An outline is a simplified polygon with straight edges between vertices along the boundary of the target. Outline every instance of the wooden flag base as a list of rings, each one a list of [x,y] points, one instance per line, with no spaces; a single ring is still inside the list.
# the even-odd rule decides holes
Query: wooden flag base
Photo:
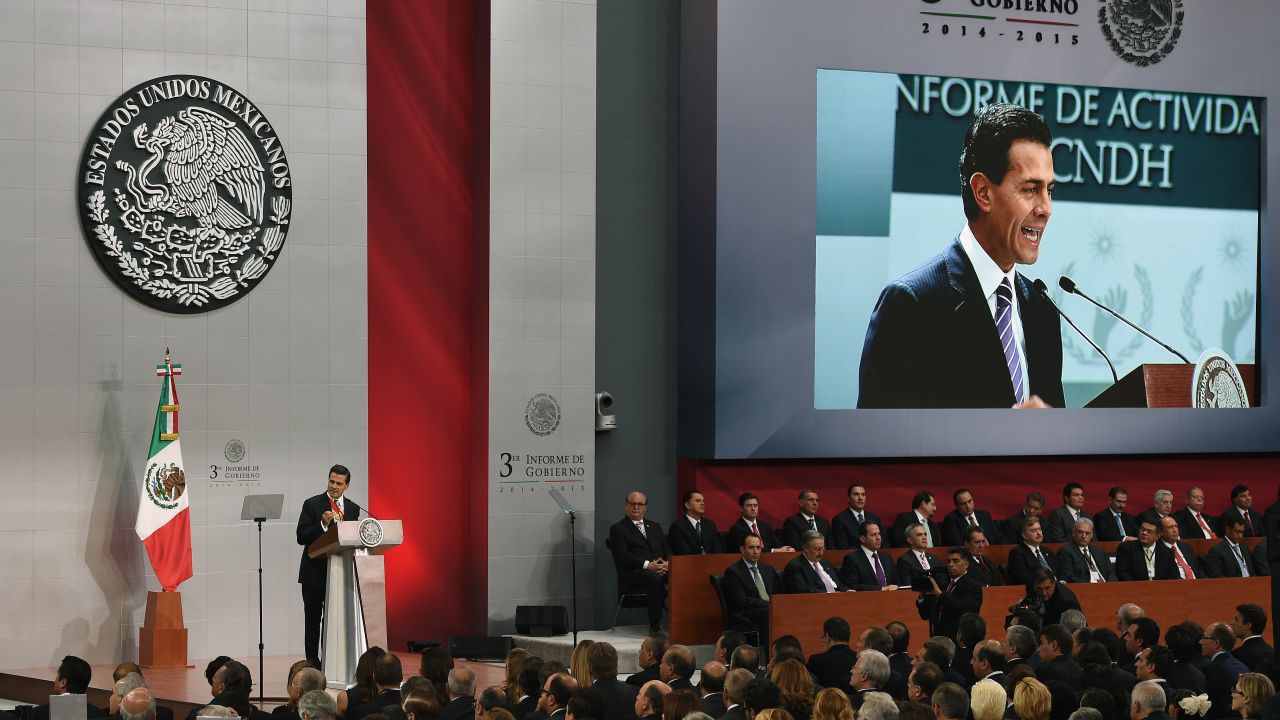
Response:
[[[139,664],[145,668],[192,667],[188,662],[188,631],[184,625],[180,592],[148,592],[144,623],[139,632]]]

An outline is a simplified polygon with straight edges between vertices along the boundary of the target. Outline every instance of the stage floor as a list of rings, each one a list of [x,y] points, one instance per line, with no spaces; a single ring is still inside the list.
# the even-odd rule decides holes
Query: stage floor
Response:
[[[178,717],[183,717],[191,708],[204,706],[211,698],[209,686],[204,676],[205,668],[210,659],[193,660],[193,666],[186,668],[161,668],[143,669],[148,685],[161,703],[172,708]],[[0,672],[0,697],[21,703],[46,704],[57,667],[42,667],[4,670]],[[288,656],[267,656],[264,660],[266,710],[285,702],[288,669],[299,658]],[[115,665],[92,665],[89,702],[106,708]],[[478,689],[501,683],[505,677],[502,663],[484,663],[456,659],[455,665],[470,667],[476,674]],[[396,651],[406,676],[418,673],[420,655]],[[248,666],[255,680],[253,699],[257,704],[259,667],[258,657],[236,658]]]

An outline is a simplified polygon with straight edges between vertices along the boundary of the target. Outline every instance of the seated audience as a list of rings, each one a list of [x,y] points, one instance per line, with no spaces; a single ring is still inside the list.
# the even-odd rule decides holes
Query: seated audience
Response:
[[[1240,518],[1245,527],[1245,536],[1250,537],[1256,537],[1264,535],[1263,517],[1256,511],[1251,508],[1252,502],[1252,496],[1248,487],[1244,485],[1234,485],[1230,491],[1231,503],[1230,507],[1221,514],[1221,522],[1225,524]]]
[[[1117,580],[1112,564],[1106,553],[1093,544],[1094,532],[1094,522],[1085,516],[1074,523],[1070,531],[1070,540],[1057,552],[1055,566],[1058,579],[1070,583],[1094,583],[1113,582]]]
[[[401,705],[400,688],[403,677],[402,667],[398,656],[391,653],[384,653],[373,662],[373,692],[369,700],[348,710],[345,716],[346,720],[359,720],[373,714],[382,712],[384,708]],[[474,674],[469,670],[458,668],[450,673],[450,686],[453,686],[453,672],[461,671],[460,677],[471,677],[471,690],[470,695],[474,697]]]
[[[443,704],[447,699],[447,675],[454,665],[453,660],[443,648],[437,647],[424,650],[421,657],[419,675],[429,680],[435,688],[435,698]],[[357,665],[356,678],[357,682],[368,695],[351,706],[365,701],[373,696],[372,673],[372,662],[377,657],[368,659],[369,666],[365,676],[366,680],[362,684],[360,664]],[[343,695],[339,692],[338,701],[339,715],[344,712]],[[369,652],[377,651],[381,654],[381,648],[371,648]],[[361,656],[360,663],[365,662],[365,657]]]
[[[847,686],[851,672],[857,658],[857,653],[849,645],[851,630],[848,621],[839,617],[830,617],[823,623],[823,633],[819,639],[825,649],[823,652],[811,655],[806,664],[808,671],[812,673],[818,685],[829,688],[843,688]]]
[[[1162,720],[1166,717],[1164,713],[1166,706],[1166,698],[1164,690],[1158,684],[1144,683],[1135,687],[1132,693],[1129,709],[1130,720]]]
[[[641,670],[629,676],[625,681],[637,687],[643,687],[647,682],[659,679],[661,661],[668,647],[668,640],[665,634],[658,633],[647,636],[641,645],[638,655],[638,664]]]
[[[856,720],[898,720],[898,707],[888,694],[881,692],[868,692],[863,698],[862,703],[855,713]]]
[[[785,710],[796,720],[810,720],[814,702],[814,684],[809,673],[799,661],[789,660],[776,664],[769,678],[778,689],[780,697],[780,707]]]
[[[1008,544],[1015,544],[1022,536],[1023,523],[1030,518],[1040,518],[1045,502],[1045,498],[1041,493],[1033,491],[1027,494],[1023,508],[1006,520],[1004,529],[1003,538]]]
[[[1223,525],[1222,540],[1211,548],[1202,559],[1205,574],[1210,577],[1254,577],[1261,574],[1253,553],[1241,543],[1245,534],[1243,520],[1235,519]]]
[[[602,720],[629,720],[634,714],[635,699],[638,693],[638,686],[617,680],[618,668],[618,655],[615,647],[607,642],[599,642],[592,645],[587,652],[587,662],[589,674],[590,686],[599,696],[604,705]]]
[[[749,683],[755,679],[755,671],[742,668],[730,668],[725,677],[725,687],[724,691],[725,713],[721,716],[721,720],[746,720],[746,710],[744,704],[746,690]]]
[[[1040,666],[1036,671],[1038,679],[1045,683],[1055,680],[1060,680],[1072,687],[1079,687],[1082,669],[1072,658],[1073,640],[1070,633],[1061,624],[1047,624],[1042,629],[1040,634],[1039,655],[1041,662]]]
[[[940,527],[932,519],[936,512],[936,503],[933,494],[924,490],[916,493],[912,501],[912,509],[898,515],[892,527],[889,540],[891,547],[904,547],[908,546],[907,534],[912,526],[918,524],[924,527],[925,535],[925,547],[935,547],[941,543]]]
[[[1268,675],[1274,666],[1274,649],[1261,637],[1267,626],[1267,618],[1265,610],[1257,604],[1241,604],[1236,607],[1235,617],[1231,625],[1232,630],[1240,645],[1232,651],[1232,655],[1248,667],[1251,672],[1260,672]]]
[[[298,714],[302,720],[334,720],[336,713],[336,702],[323,690],[315,690],[305,693],[298,701]],[[425,720],[420,717],[415,720]]]
[[[740,516],[726,533],[725,545],[729,548],[741,547],[743,538],[750,534],[761,538],[764,552],[791,551],[795,548],[786,545],[780,541],[773,528],[766,522],[759,518],[760,505],[758,497],[754,493],[747,492],[739,495]]]
[[[931,703],[936,720],[964,720],[968,717],[969,697],[965,690],[960,686],[954,683],[947,682],[940,685],[931,695]]]
[[[1171,718],[1181,718],[1187,720],[1206,717],[1210,706],[1207,695],[1194,693],[1183,689],[1174,689],[1166,694],[1167,707],[1166,712]]]
[[[825,544],[831,544],[831,530],[829,522],[818,515],[819,509],[819,500],[818,493],[811,489],[800,490],[797,501],[799,511],[785,519],[780,534],[783,544],[799,548],[803,543],[803,538],[807,532],[817,532],[822,535]]]
[[[146,687],[140,687],[132,690],[123,698],[120,704],[120,720],[155,720],[157,716],[157,707],[155,699]]]
[[[1041,568],[1052,570],[1052,565],[1048,556],[1048,550],[1041,547],[1043,540],[1043,533],[1039,519],[1033,517],[1025,520],[1019,531],[1020,543],[1010,549],[1008,556],[1007,573],[1009,583],[1015,585],[1027,585],[1036,569]]]
[[[1171,516],[1173,503],[1173,493],[1166,489],[1158,489],[1153,497],[1153,507],[1147,509],[1138,515],[1136,519],[1140,530],[1142,522],[1149,522],[1158,529],[1163,518]]]
[[[579,685],[584,687],[591,683],[587,660],[587,652],[591,646],[595,645],[595,641],[590,639],[583,639],[578,642],[571,652],[569,664],[570,674],[578,681]]]
[[[1171,551],[1164,543],[1158,542],[1159,536],[1156,521],[1147,519],[1138,519],[1139,531],[1138,540],[1121,543],[1117,549],[1115,567],[1117,578],[1122,581],[1161,580],[1178,579],[1180,576]]]
[[[663,660],[659,667],[660,679],[674,691],[685,690],[695,690],[691,680],[696,668],[692,651],[684,645],[672,644],[663,656]]]
[[[706,510],[705,497],[695,489],[686,492],[682,498],[685,516],[675,520],[670,527],[667,540],[672,555],[718,554],[725,552],[720,533],[713,522],[705,516]]]
[[[1187,539],[1216,539],[1220,531],[1216,520],[1210,516],[1204,513],[1205,499],[1204,491],[1199,487],[1192,487],[1186,493],[1186,507],[1173,513],[1174,520],[1178,523],[1181,537]]]
[[[521,695],[519,683],[519,677],[525,662],[530,655],[527,649],[514,647],[507,654],[504,663],[504,680],[501,686],[506,696],[508,706],[515,706]],[[402,698],[407,695],[402,685]]]
[[[812,712],[811,720],[853,720],[853,711],[847,694],[835,688],[825,688],[817,693]]]
[[[867,493],[865,486],[855,483],[847,487],[847,506],[834,516],[831,521],[833,547],[837,549],[849,549],[857,546],[860,529],[867,521],[880,526],[880,516],[866,509]]]
[[[672,691],[663,698],[662,720],[682,720],[695,713],[701,713],[699,700],[694,692],[688,689],[681,689]]]
[[[1000,682],[992,679],[985,679],[975,683],[971,691],[970,706],[973,720],[1000,720],[1004,718],[1008,702],[1006,690]]]
[[[731,622],[756,630],[761,639],[768,637],[769,602],[773,594],[782,590],[782,578],[772,566],[760,562],[763,545],[759,537],[749,535],[743,538],[740,548],[742,559],[724,570],[722,584],[727,612]]]
[[[1112,487],[1107,494],[1109,498],[1107,507],[1093,516],[1097,540],[1110,542],[1131,540],[1136,539],[1138,530],[1135,517],[1126,511],[1128,496],[1127,490],[1122,487]]]
[[[755,716],[765,710],[781,707],[781,696],[776,686],[769,680],[765,678],[756,678],[749,682],[744,691],[744,706],[748,720],[754,720]]]
[[[862,525],[856,532],[858,540],[853,550],[846,554],[840,569],[841,577],[845,584],[856,591],[892,591],[898,589],[898,579],[894,562],[888,554],[882,550],[882,537],[880,525],[875,522],[869,522]]]
[[[628,593],[640,593],[646,595],[650,634],[661,633],[660,624],[665,604],[669,551],[661,526],[645,517],[647,510],[647,495],[633,490],[626,498],[625,517],[610,527],[608,542],[618,576],[620,591]]]
[[[980,527],[970,527],[965,529],[963,545],[967,553],[970,564],[970,570],[984,586],[997,586],[1005,584],[999,569],[987,554],[990,543],[986,534]]]
[[[557,672],[546,679],[537,708],[540,713],[549,720],[564,720],[569,701],[578,688],[578,683],[572,675],[566,672]],[[442,709],[440,720],[456,720],[460,717],[469,718],[468,709],[474,712],[474,703],[465,703],[466,698],[459,696]],[[453,685],[453,670],[450,674],[450,685]],[[450,714],[451,705],[456,709]],[[474,690],[474,674],[471,679]]]
[[[1226,623],[1216,622],[1207,627],[1200,642],[1202,654],[1209,659],[1209,663],[1203,670],[1206,681],[1206,690],[1212,705],[1209,718],[1229,717],[1231,713],[1225,710],[1231,706],[1233,692],[1237,678],[1248,672],[1248,668],[1230,654],[1235,642],[1234,634]]]
[[[953,510],[945,516],[941,524],[941,540],[943,544],[952,546],[964,544],[965,538],[965,531],[971,528],[981,529],[994,543],[1003,544],[1003,538],[998,525],[987,511],[976,509],[976,501],[972,492],[965,487],[953,491]]]
[[[1189,545],[1181,541],[1177,522],[1171,517],[1161,518],[1160,531],[1162,544],[1166,546],[1172,553],[1179,577],[1185,580],[1192,580],[1200,578],[1204,573],[1197,558]]]
[[[1056,543],[1064,543],[1070,539],[1071,529],[1077,521],[1088,516],[1084,513],[1085,495],[1083,486],[1078,483],[1072,482],[1065,485],[1063,489],[1063,505],[1052,512],[1043,524],[1045,542]]]
[[[1035,677],[1026,677],[1017,682],[1013,692],[1013,707],[1017,720],[1050,720],[1051,710],[1051,694],[1047,687]]]
[[[811,593],[828,593],[849,591],[834,566],[823,558],[825,550],[825,540],[821,533],[814,531],[809,531],[803,535],[803,544],[800,555],[789,562],[785,567],[782,575],[785,592],[794,594]]]
[[[725,713],[726,707],[724,693],[724,686],[727,669],[723,663],[713,660],[703,665],[698,686],[701,710],[713,720],[717,720]]]
[[[889,678],[890,670],[888,659],[883,654],[874,650],[867,650],[859,654],[850,677],[849,686],[854,692],[850,696],[851,703],[859,717],[861,717],[861,707],[867,696],[880,691]]]

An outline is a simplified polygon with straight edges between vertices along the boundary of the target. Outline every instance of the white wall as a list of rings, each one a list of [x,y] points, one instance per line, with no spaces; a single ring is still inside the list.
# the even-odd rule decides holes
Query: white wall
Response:
[[[354,0],[190,0],[169,3],[110,0],[0,0],[0,430],[0,491],[8,510],[0,535],[0,641],[0,668],[53,664],[69,652],[99,664],[134,657],[147,589],[158,589],[132,527],[159,387],[154,371],[168,344],[185,371],[179,382],[182,439],[192,507],[195,578],[182,586],[191,659],[257,654],[256,529],[238,520],[241,496],[248,493],[284,492],[286,516],[265,530],[267,654],[301,654],[302,625],[293,527],[302,498],[322,491],[329,464],[342,461],[353,470],[352,498],[367,499],[366,125],[364,1]],[[192,316],[165,315],[124,296],[98,267],[80,234],[74,199],[76,165],[91,125],[114,98],[143,79],[178,72],[210,75],[238,89],[262,109],[282,139],[294,177],[294,222],[279,263],[248,298],[215,312]],[[248,448],[243,463],[260,466],[261,482],[209,486],[210,465],[226,465],[222,448],[234,437]]]
[[[512,632],[515,607],[520,604],[570,604],[568,523],[546,491],[557,485],[540,480],[524,484],[503,484],[503,480],[528,480],[525,461],[512,462],[512,475],[504,479],[504,452],[519,456],[565,454],[581,456],[582,461],[554,466],[583,469],[583,481],[561,488],[580,513],[577,521],[580,627],[591,626],[594,520],[594,455],[596,100],[596,6],[594,0],[493,0],[491,14],[490,374],[489,631]],[[528,431],[523,412],[532,395],[546,392],[557,398],[563,416],[559,428],[543,438]]]

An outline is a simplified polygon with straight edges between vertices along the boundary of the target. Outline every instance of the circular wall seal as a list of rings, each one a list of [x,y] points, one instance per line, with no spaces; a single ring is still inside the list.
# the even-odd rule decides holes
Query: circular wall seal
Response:
[[[245,455],[245,447],[242,442],[237,439],[232,439],[226,445],[224,449],[224,456],[230,464],[237,464],[242,461]]]
[[[280,140],[262,111],[240,93],[219,81],[195,75],[170,75],[139,84],[114,101],[99,118],[85,144],[77,175],[79,214],[85,238],[99,264],[121,289],[152,308],[174,313],[201,313],[228,305],[250,292],[266,275],[280,255],[291,220],[292,178]]]
[[[1192,377],[1191,398],[1193,408],[1249,408],[1249,401],[1244,382],[1238,369],[1223,350],[1211,348],[1204,351],[1198,360]]]
[[[527,404],[525,412],[525,423],[529,430],[537,436],[548,436],[557,429],[561,418],[560,406],[552,395],[545,393],[538,393],[531,398]]]
[[[1144,67],[1158,63],[1172,51],[1181,35],[1184,16],[1183,0],[1099,0],[1100,5],[1098,15],[1100,27],[1113,52],[1123,60],[1137,66]]]
[[[384,536],[384,531],[379,521],[373,518],[367,518],[362,520],[359,526],[358,531],[360,541],[367,547],[376,547],[382,543]]]

